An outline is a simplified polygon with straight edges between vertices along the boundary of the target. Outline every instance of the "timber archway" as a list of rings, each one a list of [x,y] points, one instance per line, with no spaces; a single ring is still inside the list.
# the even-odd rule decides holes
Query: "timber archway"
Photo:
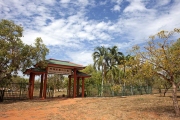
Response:
[[[45,69],[41,69],[37,67],[31,68],[26,70],[24,73],[25,74],[29,75],[29,84],[28,95],[29,99],[33,99],[34,83],[36,74],[41,76],[41,81],[40,88],[39,97],[45,99],[46,97],[47,79],[47,75],[50,74],[55,74],[68,75],[69,80],[68,83],[68,92],[67,96],[75,98],[75,97],[79,96],[80,80],[82,80],[82,85],[81,89],[82,89],[81,97],[84,97],[84,91],[85,87],[84,82],[85,78],[90,77],[92,77],[89,75],[81,72],[78,70],[81,70],[85,68],[85,66],[84,66],[67,61],[56,60],[54,59],[48,59],[50,60],[46,60],[47,64],[47,66]],[[73,85],[72,87],[71,85],[73,79]],[[71,88],[73,87],[73,91]]]

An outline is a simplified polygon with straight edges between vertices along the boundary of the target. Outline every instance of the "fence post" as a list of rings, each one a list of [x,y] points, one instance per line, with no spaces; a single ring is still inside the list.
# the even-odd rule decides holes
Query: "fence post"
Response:
[[[22,91],[22,82],[20,82],[20,88],[19,99],[21,99]]]
[[[130,88],[131,90],[131,95],[133,95],[133,86],[131,84]]]
[[[3,102],[4,95],[4,91],[6,90],[0,90],[0,102]]]

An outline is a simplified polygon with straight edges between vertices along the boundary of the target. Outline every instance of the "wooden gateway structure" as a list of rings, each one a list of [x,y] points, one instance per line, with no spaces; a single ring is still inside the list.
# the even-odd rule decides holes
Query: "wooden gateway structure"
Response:
[[[64,61],[52,59],[48,59],[50,60],[46,60],[48,64],[46,68],[47,69],[40,69],[36,67],[34,68],[27,69],[24,73],[25,74],[30,75],[29,78],[29,91],[28,93],[29,99],[33,99],[34,83],[36,74],[37,75],[41,75],[41,79],[40,90],[39,97],[45,99],[46,97],[47,79],[47,74],[55,74],[68,75],[69,80],[68,85],[68,97],[71,97],[71,90],[73,95],[72,97],[74,98],[78,96],[79,96],[79,90],[80,86],[79,81],[82,80],[82,91],[81,96],[84,97],[85,91],[84,92],[85,87],[84,82],[85,78],[90,77],[92,77],[89,75],[81,72],[78,70],[81,70],[85,68],[84,66],[73,63],[68,61]],[[73,79],[73,92],[71,89],[71,85]]]

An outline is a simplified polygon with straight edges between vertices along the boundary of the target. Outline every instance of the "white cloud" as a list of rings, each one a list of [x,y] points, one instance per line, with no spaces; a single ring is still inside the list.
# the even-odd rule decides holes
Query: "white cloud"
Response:
[[[115,11],[120,11],[120,6],[119,5],[115,5],[112,10]]]
[[[56,0],[43,0],[41,3],[41,4],[44,3],[48,5],[54,5],[56,2]]]
[[[108,23],[102,22],[98,23],[97,22],[96,28],[102,30],[106,30],[108,25]]]
[[[145,3],[144,0],[128,0],[130,4],[123,9],[123,13],[119,12],[112,12],[109,17],[106,15],[109,19],[105,21],[97,20],[98,16],[91,19],[92,16],[88,16],[93,8],[94,7],[100,7],[98,6],[93,6],[95,0],[61,0],[58,4],[55,0],[51,2],[51,0],[41,1],[32,0],[32,1],[25,0],[15,1],[5,1],[0,0],[0,18],[3,18],[13,20],[24,27],[24,34],[23,41],[28,44],[33,44],[36,37],[41,37],[47,46],[52,46],[51,49],[55,46],[60,46],[61,49],[58,48],[54,53],[50,53],[52,56],[64,49],[66,50],[65,54],[70,57],[65,57],[73,62],[86,65],[87,64],[92,63],[92,59],[91,55],[93,51],[93,47],[100,46],[108,46],[117,45],[124,50],[126,49],[130,49],[132,45],[144,43],[148,36],[154,34],[163,29],[166,30],[172,30],[175,28],[180,28],[180,2],[178,1],[168,6],[170,0],[164,0],[156,4],[159,6],[163,6],[163,11],[158,11],[158,8],[150,5],[146,8],[148,4],[150,4],[151,0]],[[122,10],[123,0],[111,0],[111,6],[114,6],[113,10],[117,11]],[[110,3],[106,0],[106,1],[98,3],[107,9]],[[119,13],[119,18],[117,19],[110,18],[114,16]],[[113,9],[109,7],[109,12]],[[97,11],[96,15],[100,15]],[[61,60],[63,58],[57,57]]]
[[[172,1],[170,0],[160,0],[162,1],[156,0],[156,5],[159,6],[163,6],[168,4]]]
[[[103,43],[103,44],[98,45],[101,46],[102,46],[107,48],[111,46],[112,45],[108,44]]]
[[[168,7],[168,10],[166,11],[161,11],[161,15],[156,9],[151,9],[140,12],[135,10],[136,9],[132,10],[134,12],[132,13],[125,13],[123,17],[120,18],[118,24],[122,24],[124,26],[122,31],[124,35],[125,34],[128,34],[128,37],[125,38],[128,40],[130,40],[125,42],[113,43],[116,44],[121,48],[126,48],[130,49],[129,47],[133,46],[132,45],[145,43],[150,35],[153,35],[162,30],[172,31],[174,28],[180,28],[180,21],[179,23],[180,17],[180,13],[178,12],[180,9],[180,3],[178,4],[177,4],[172,7]],[[131,11],[130,8],[129,10]],[[124,38],[126,37],[122,37]],[[129,17],[126,17],[127,16]]]
[[[87,0],[78,0],[79,3],[84,5],[84,6],[88,5],[89,1]]]
[[[94,30],[95,26],[96,25],[86,25],[84,28],[85,31],[88,32],[92,32]]]
[[[118,4],[119,5],[124,1],[122,0],[110,0],[113,2]]]
[[[71,1],[69,0],[62,0],[59,2],[64,3],[69,3]]]
[[[143,2],[140,0],[128,0],[130,3],[130,5],[125,8],[124,11],[125,12],[131,12],[138,11],[142,11],[146,10],[146,9]]]
[[[123,0],[112,0],[110,1],[117,4],[115,5],[114,6],[111,10],[114,11],[120,11],[121,7],[119,6],[122,4]]]
[[[85,41],[92,41],[97,39],[101,42],[105,40],[106,41],[111,40],[112,38],[109,34],[110,32],[114,32],[114,33],[118,32],[118,30],[117,26],[116,26],[110,22],[98,22],[91,20],[90,21],[85,18],[84,19],[84,14],[80,13],[76,14],[65,19],[52,20],[53,22],[48,25],[44,25],[47,23],[43,22],[46,20],[47,16],[46,17],[46,18],[41,17],[37,17],[33,19],[38,22],[34,24],[38,24],[40,26],[36,26],[38,29],[38,33],[36,33],[36,30],[26,30],[24,36],[26,36],[22,39],[27,43],[32,44],[33,40],[32,42],[30,42],[32,38],[34,39],[37,37],[42,36],[42,40],[43,39],[45,44],[48,45],[60,45],[68,47],[72,47],[74,48],[82,46],[81,44],[80,46],[80,42]]]
[[[72,58],[72,62],[86,66],[89,64],[93,64],[92,55],[93,51],[89,51],[85,50],[83,51],[69,52],[67,52],[67,54],[70,58],[71,60]]]
[[[102,5],[106,5],[107,1],[107,0],[103,1],[99,1],[101,2],[98,4]]]

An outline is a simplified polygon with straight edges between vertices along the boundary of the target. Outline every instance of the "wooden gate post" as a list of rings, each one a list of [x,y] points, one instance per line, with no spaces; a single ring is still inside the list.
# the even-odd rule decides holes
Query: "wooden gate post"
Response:
[[[82,97],[84,97],[84,77],[82,77]]]
[[[79,98],[79,76],[77,79],[77,95]]]
[[[45,99],[46,99],[46,95],[47,83],[47,72],[45,75],[44,84],[43,97]]]
[[[71,92],[71,76],[69,74],[69,78],[68,91],[68,97],[72,97],[70,96]]]
[[[73,98],[77,97],[76,96],[76,85],[77,77],[76,72],[76,68],[74,68],[74,80],[73,93]]]
[[[39,97],[42,98],[43,97],[42,92],[43,94],[43,86],[44,74],[41,74],[41,81],[40,88],[40,92]]]

